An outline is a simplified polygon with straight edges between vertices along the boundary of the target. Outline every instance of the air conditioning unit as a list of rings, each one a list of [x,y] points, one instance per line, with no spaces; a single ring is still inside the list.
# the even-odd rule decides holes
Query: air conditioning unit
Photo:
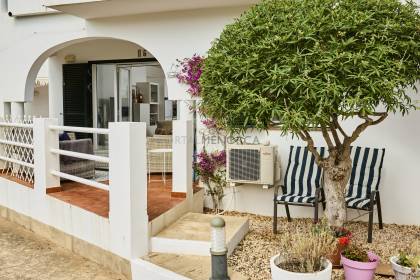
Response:
[[[275,175],[275,170],[276,158],[275,149],[273,146],[259,145],[229,145],[227,148],[227,181],[231,183],[243,183],[263,185],[265,187],[274,185]]]

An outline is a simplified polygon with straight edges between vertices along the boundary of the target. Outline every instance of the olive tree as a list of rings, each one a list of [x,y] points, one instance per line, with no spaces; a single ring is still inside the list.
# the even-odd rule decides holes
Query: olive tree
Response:
[[[402,3],[397,0],[264,0],[244,13],[231,24],[227,26],[208,52],[200,82],[202,89],[200,111],[206,116],[231,133],[242,133],[249,127],[269,129],[274,120],[280,120],[283,134],[290,133],[305,141],[309,151],[313,153],[317,163],[324,171],[324,183],[327,205],[325,214],[331,226],[342,226],[346,218],[345,190],[351,171],[350,146],[367,128],[381,123],[392,113],[406,113],[415,108],[414,103],[406,92],[406,88],[414,88],[420,73],[420,18],[418,8],[414,2],[408,1]],[[329,152],[324,158],[316,151],[311,128],[319,128]],[[359,120],[353,132],[343,129],[343,121],[351,118]]]

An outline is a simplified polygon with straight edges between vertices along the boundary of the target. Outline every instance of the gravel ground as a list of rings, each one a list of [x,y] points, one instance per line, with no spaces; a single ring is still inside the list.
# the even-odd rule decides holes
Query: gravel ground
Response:
[[[276,236],[272,233],[272,218],[268,217],[255,215],[232,212],[229,212],[225,215],[241,216],[250,218],[250,232],[240,244],[228,260],[231,267],[235,270],[247,276],[253,280],[263,280],[270,279],[269,258],[279,253],[278,243],[282,236],[281,232],[297,228],[301,230],[308,230],[312,224],[312,219],[295,219],[289,224],[285,218],[280,218],[278,226],[279,232]],[[393,224],[384,224],[384,230],[379,230],[376,224],[374,227],[373,237],[373,241],[370,245],[366,242],[367,236],[367,223],[361,222],[352,222],[345,226],[353,233],[353,241],[361,244],[368,249],[372,250],[380,256],[383,262],[388,262],[389,257],[398,253],[398,251],[409,247],[413,241],[420,239],[420,226],[400,226]],[[334,280],[344,279],[342,270],[334,270],[333,275]],[[376,276],[375,280],[380,279],[394,279],[392,278]]]
[[[69,251],[59,247],[17,225],[0,218],[0,280],[70,280],[74,279],[81,280],[112,280],[125,279],[123,276],[113,273],[101,266],[77,255]]]

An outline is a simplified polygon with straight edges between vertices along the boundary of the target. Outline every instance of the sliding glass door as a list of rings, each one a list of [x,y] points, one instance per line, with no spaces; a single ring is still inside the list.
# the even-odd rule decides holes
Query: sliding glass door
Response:
[[[131,121],[144,122],[147,124],[148,135],[153,135],[158,121],[168,120],[172,120],[173,116],[172,103],[165,98],[165,75],[160,65],[156,62],[137,62],[133,63],[104,63],[92,64],[93,82],[93,121],[94,127],[103,128],[108,128],[108,122],[127,122]],[[95,136],[94,142],[96,150],[107,146],[108,142],[107,136]]]
[[[132,111],[132,101],[130,80],[131,72],[130,68],[124,67],[117,67],[117,83],[118,113],[118,122],[126,122],[131,121]]]

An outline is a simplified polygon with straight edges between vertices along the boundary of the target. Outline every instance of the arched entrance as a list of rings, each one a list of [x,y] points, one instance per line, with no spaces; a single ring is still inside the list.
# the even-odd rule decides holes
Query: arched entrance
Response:
[[[153,135],[158,121],[171,120],[176,117],[176,105],[167,100],[167,87],[165,74],[158,60],[147,50],[135,43],[119,39],[94,37],[74,40],[55,46],[41,55],[32,66],[27,78],[26,87],[26,95],[34,94],[34,85],[40,69],[48,68],[48,107],[48,116],[59,119],[59,123],[70,126],[78,126],[106,128],[109,122],[118,121],[139,121],[148,123],[148,134]],[[34,95],[32,107],[36,106],[38,97]],[[95,145],[99,145],[107,141],[98,139]],[[32,95],[26,99],[32,101]]]

